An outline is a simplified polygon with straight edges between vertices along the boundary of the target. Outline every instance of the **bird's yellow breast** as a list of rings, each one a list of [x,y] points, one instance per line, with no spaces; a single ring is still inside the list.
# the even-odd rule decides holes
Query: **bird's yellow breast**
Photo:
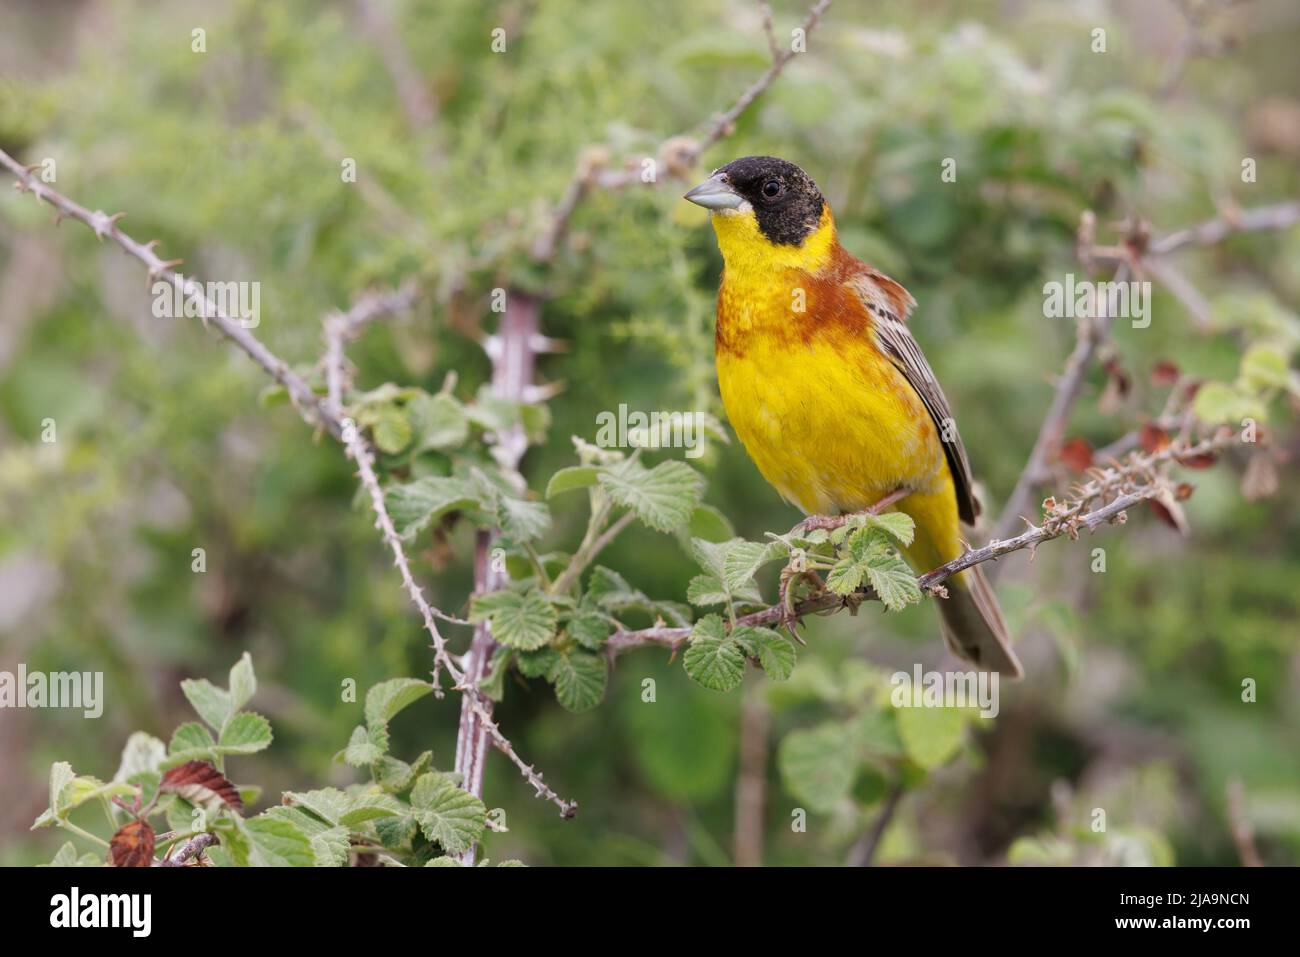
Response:
[[[821,228],[800,247],[786,247],[774,258],[772,244],[749,235],[743,217],[715,217],[715,227],[727,262],[719,297],[716,361],[720,390],[728,418],[761,473],[783,497],[807,513],[823,514],[866,508],[901,487],[926,495],[941,493],[952,486],[934,422],[907,380],[876,347],[869,314],[833,271],[834,228],[828,213]]]

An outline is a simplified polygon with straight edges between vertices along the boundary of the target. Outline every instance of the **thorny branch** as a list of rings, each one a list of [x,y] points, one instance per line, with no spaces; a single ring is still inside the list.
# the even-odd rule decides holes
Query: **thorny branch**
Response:
[[[191,859],[197,859],[206,848],[219,842],[216,834],[208,832],[193,836],[173,849],[166,857],[156,862],[154,866],[165,867],[182,867]]]
[[[58,211],[58,219],[73,218],[90,227],[100,239],[109,238],[148,268],[151,280],[162,278],[175,284],[190,298],[202,303],[205,323],[211,323],[278,381],[284,385],[301,416],[311,425],[322,427],[343,444],[357,465],[363,486],[367,489],[381,534],[392,551],[405,588],[422,617],[434,643],[435,659],[452,677],[467,706],[475,713],[486,712],[486,700],[475,683],[467,683],[468,669],[457,668],[436,625],[436,617],[445,617],[431,607],[414,581],[400,541],[386,509],[370,453],[354,424],[347,420],[337,402],[319,395],[236,319],[230,317],[207,297],[202,285],[171,270],[180,260],[163,262],[154,251],[155,242],[139,243],[116,225],[122,214],[108,215],[98,210],[91,212],[43,183],[32,172],[0,149],[0,163],[17,178],[16,189],[32,193]],[[538,793],[558,806],[563,816],[571,816],[576,805],[559,798],[532,768],[519,759],[512,746],[493,722],[483,724],[483,733],[516,764]],[[343,321],[333,323],[336,337],[377,315],[377,303],[400,304],[406,300],[400,291],[390,299],[362,300],[352,315],[355,324]],[[342,341],[330,352],[341,358]],[[340,378],[344,374],[338,366],[329,374]]]
[[[1079,229],[1079,258],[1085,266],[1097,263],[1116,265],[1113,283],[1125,282],[1132,273],[1145,271],[1165,284],[1188,308],[1197,324],[1203,326],[1208,322],[1208,305],[1187,279],[1164,257],[1190,246],[1211,245],[1234,233],[1284,229],[1300,222],[1300,202],[1290,202],[1244,210],[1228,210],[1214,218],[1151,241],[1144,224],[1133,223],[1120,246],[1099,247],[1094,244],[1095,222],[1091,213],[1085,213]],[[1084,376],[1109,336],[1114,317],[1106,315],[1104,297],[1098,297],[1098,315],[1078,319],[1076,345],[1068,358],[1029,457],[997,522],[994,534],[1006,537],[1018,524],[1032,497],[1033,489],[1048,476],[1048,464],[1057,452],[1075,404],[1081,395]]]
[[[993,539],[981,548],[967,551],[963,555],[918,577],[920,590],[937,595],[947,579],[970,567],[1027,549],[1032,557],[1039,544],[1065,536],[1076,539],[1081,530],[1093,531],[1105,524],[1124,524],[1127,510],[1147,500],[1172,501],[1176,495],[1161,467],[1182,462],[1193,462],[1218,452],[1241,439],[1238,433],[1226,429],[1198,443],[1175,442],[1153,453],[1133,452],[1125,462],[1093,471],[1093,478],[1076,490],[1073,498],[1064,501],[1046,500],[1042,524],[1032,525],[1020,535],[1005,540]],[[613,654],[646,645],[660,645],[676,651],[690,639],[691,627],[658,627],[635,630],[620,629],[610,636],[607,646]],[[845,597],[825,590],[796,603],[794,610],[796,617],[839,610],[877,597],[868,589]],[[782,622],[785,610],[780,603],[737,618],[737,626],[766,626]]]
[[[779,46],[772,28],[770,5],[763,3],[761,11],[772,60],[767,70],[750,85],[727,110],[714,116],[698,139],[685,132],[668,138],[658,146],[657,159],[675,176],[684,176],[707,150],[730,134],[740,116],[772,85],[798,53],[792,44],[785,50]],[[608,168],[609,150],[601,145],[582,150],[575,172],[561,199],[552,212],[544,230],[534,243],[531,251],[534,259],[544,263],[553,259],[568,230],[572,215],[593,188],[618,189],[637,184],[656,185],[659,179],[643,180],[640,168],[641,158],[627,161],[618,169]],[[800,26],[806,40],[834,0],[819,0],[810,9]]]

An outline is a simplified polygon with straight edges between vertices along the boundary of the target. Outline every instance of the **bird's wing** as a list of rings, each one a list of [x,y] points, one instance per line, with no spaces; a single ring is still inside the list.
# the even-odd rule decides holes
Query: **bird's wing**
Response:
[[[930,366],[906,324],[906,319],[916,301],[900,284],[869,267],[865,267],[846,282],[871,314],[878,344],[904,376],[925,405],[937,427],[954,482],[960,518],[967,524],[973,524],[981,509],[973,490],[973,481],[966,451],[955,424],[949,404]]]

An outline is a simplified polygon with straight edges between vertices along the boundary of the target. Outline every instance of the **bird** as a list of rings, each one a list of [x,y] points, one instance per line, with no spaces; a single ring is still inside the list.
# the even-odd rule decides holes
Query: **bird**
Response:
[[[683,197],[708,210],[724,263],[716,309],[715,362],[720,393],[728,419],[760,473],[784,499],[814,518],[891,507],[912,517],[916,535],[903,554],[915,571],[927,571],[958,557],[963,551],[961,524],[973,525],[980,511],[968,458],[948,401],[907,322],[916,302],[902,284],[853,256],[838,242],[834,214],[813,179],[800,166],[773,156],[745,156],[720,167]],[[979,566],[972,566],[946,580],[947,597],[937,596],[942,637],[952,652],[983,670],[1018,679],[1023,674],[995,594]]]

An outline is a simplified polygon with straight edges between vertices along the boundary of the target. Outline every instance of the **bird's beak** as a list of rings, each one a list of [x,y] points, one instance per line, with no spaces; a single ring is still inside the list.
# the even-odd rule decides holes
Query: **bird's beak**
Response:
[[[716,174],[687,192],[683,198],[709,210],[736,209],[744,202],[743,198],[731,187],[722,174]]]

